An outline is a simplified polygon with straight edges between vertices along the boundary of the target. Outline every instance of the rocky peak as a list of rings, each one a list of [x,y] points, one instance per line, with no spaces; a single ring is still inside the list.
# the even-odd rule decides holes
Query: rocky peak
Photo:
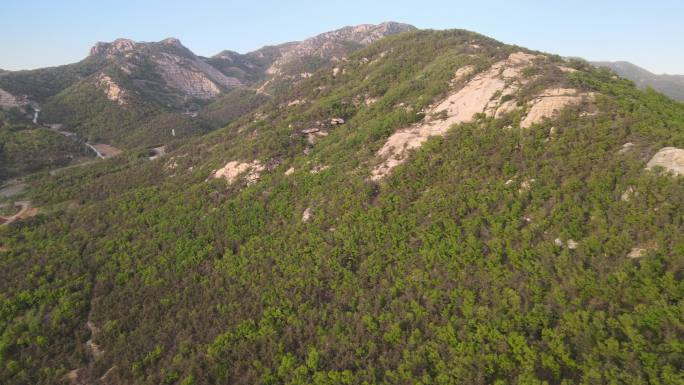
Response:
[[[125,39],[117,39],[112,42],[98,42],[91,48],[90,53],[91,56],[96,55],[116,55],[134,50],[138,44],[130,39]]]
[[[120,76],[129,76],[133,74],[139,79],[144,75],[147,82],[157,82],[160,77],[163,81],[163,85],[178,91],[178,95],[207,99],[214,97],[225,90],[237,87],[242,85],[239,80],[225,75],[198,57],[183,45],[178,38],[167,38],[158,42],[137,42],[127,39],[118,39],[110,43],[104,42],[97,43],[91,50],[91,55],[107,58],[111,77],[97,77],[97,83],[109,99],[124,105],[134,93],[121,87],[127,82],[116,82],[120,79],[112,74]],[[140,68],[141,62],[152,63],[158,77],[146,75],[136,71]]]
[[[179,47],[185,48],[182,44],[180,40],[176,38],[170,37],[160,41],[160,43],[168,45],[171,45]]]
[[[266,72],[273,75],[280,73],[283,66],[299,58],[311,56],[330,59],[343,57],[348,53],[347,48],[345,43],[356,43],[364,46],[372,43],[386,36],[417,29],[414,26],[395,22],[385,22],[377,25],[371,24],[366,24],[354,26],[348,26],[337,30],[324,33],[297,43],[291,43],[281,48],[281,55]]]
[[[368,45],[386,36],[387,36],[417,29],[412,25],[394,22],[385,22],[377,25],[369,24],[365,24],[354,26],[348,26],[335,31],[325,33],[314,38],[314,39],[350,41],[364,45]]]
[[[212,57],[212,58],[230,61],[235,61],[242,57],[243,56],[239,53],[234,51],[228,50],[224,50],[217,54]]]

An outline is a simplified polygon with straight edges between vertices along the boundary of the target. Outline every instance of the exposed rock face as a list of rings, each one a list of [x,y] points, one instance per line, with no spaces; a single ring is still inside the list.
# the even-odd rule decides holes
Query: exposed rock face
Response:
[[[590,96],[590,94],[582,94],[574,89],[552,88],[554,89],[548,89],[541,93],[534,101],[527,115],[520,124],[521,128],[528,128],[535,124],[540,122],[545,118],[552,117],[565,107],[574,104],[579,104],[585,96]]]
[[[91,333],[91,338],[86,342],[86,346],[89,351],[94,359],[98,359],[102,356],[104,352],[100,346],[96,344],[93,340],[99,332],[99,328],[97,328],[93,322],[89,320],[86,324]]]
[[[459,90],[450,95],[436,106],[427,111],[425,120],[408,128],[400,130],[391,136],[377,154],[384,161],[372,171],[371,180],[379,180],[389,174],[392,169],[405,161],[410,151],[419,147],[432,136],[445,134],[452,125],[474,121],[475,114],[482,113],[490,117],[498,118],[517,109],[517,102],[513,96],[530,80],[520,76],[523,68],[537,61],[547,59],[542,55],[534,55],[522,52],[511,53],[507,59],[496,63],[487,70],[474,76]],[[521,123],[521,128],[527,128],[545,118],[554,116],[560,110],[569,105],[578,103],[591,94],[582,94],[573,89],[554,88],[545,90],[532,103],[528,113]],[[458,83],[472,75],[475,67],[467,66],[457,70],[451,84]]]
[[[321,34],[317,36],[307,39],[299,43],[283,45],[281,49],[280,56],[266,71],[267,74],[272,75],[280,74],[283,67],[296,59],[308,56],[323,58],[340,59],[347,54],[346,44],[352,43],[365,46],[370,44],[386,36],[403,32],[414,30],[416,28],[411,25],[393,22],[387,22],[377,25],[366,24],[355,26],[350,26],[337,30]]]
[[[328,135],[328,133],[324,131],[323,130],[322,132],[320,128],[311,128],[313,129],[309,129],[301,131],[302,134],[306,136],[307,140],[307,142],[311,145],[313,145],[319,137],[324,137]]]
[[[372,171],[371,179],[378,180],[389,174],[393,168],[404,162],[408,157],[410,150],[418,148],[431,136],[444,135],[451,126],[455,124],[473,121],[474,115],[478,113],[484,113],[490,116],[495,116],[501,107],[507,111],[512,107],[501,102],[501,98],[514,93],[520,88],[525,81],[519,77],[523,67],[530,64],[535,60],[542,60],[542,56],[533,55],[521,52],[512,54],[505,60],[496,63],[489,69],[477,75],[456,92],[450,95],[436,106],[427,111],[425,120],[408,128],[400,130],[393,134],[379,151],[377,155],[385,160]],[[462,78],[473,69],[467,69],[456,73],[456,78]],[[431,116],[440,115],[444,118],[431,119]],[[502,95],[498,99],[494,96],[498,94]]]
[[[0,89],[0,107],[3,108],[7,108],[18,107],[24,104],[25,104],[13,95],[6,91],[2,89]]]
[[[567,248],[571,250],[575,250],[579,246],[578,242],[572,239],[568,239],[565,243],[559,238],[554,239],[554,244],[558,247],[562,247],[566,246]]]
[[[98,76],[97,81],[98,85],[104,92],[108,99],[116,102],[120,105],[125,105],[128,103],[127,98],[127,92],[118,85],[111,77],[103,73]]]
[[[312,213],[312,211],[310,207],[308,208],[306,208],[302,215],[302,220],[303,222],[307,222],[311,219]]]
[[[636,193],[633,187],[631,186],[630,185],[621,195],[621,201],[626,202],[630,201],[636,194]]]
[[[108,42],[98,42],[92,47],[90,51],[90,55],[105,55],[109,57],[132,51],[137,47],[137,43],[129,39],[118,39],[110,43]]]
[[[181,65],[181,61],[179,57],[164,54],[161,58],[157,59],[157,64],[161,71],[161,75],[168,84],[177,89],[190,96],[201,98],[210,98],[220,93],[220,88],[205,75],[201,72],[193,70]]]
[[[236,161],[230,161],[222,168],[215,171],[212,175],[213,178],[223,178],[230,184],[234,183],[241,175],[245,175],[248,186],[257,182],[261,174],[266,168],[257,160],[250,163],[243,163]]]
[[[627,256],[627,258],[632,259],[637,259],[642,257],[646,255],[648,251],[648,250],[643,248],[635,247],[630,252]]]
[[[184,47],[178,39],[169,38],[156,43],[136,42],[126,39],[119,39],[109,43],[97,43],[91,50],[91,55],[97,55],[104,56],[124,74],[136,77],[135,71],[139,70],[141,62],[151,61],[156,64],[157,72],[168,86],[179,91],[182,96],[189,96],[204,99],[208,99],[216,96],[224,90],[241,86],[241,82],[236,78],[227,76],[222,73]],[[126,99],[117,94],[117,87],[111,87],[112,80],[100,78],[99,82],[105,90],[111,89],[107,94],[109,98],[120,102]],[[151,81],[157,81],[154,77],[144,80]]]
[[[673,147],[665,147],[658,151],[647,164],[646,169],[650,170],[657,166],[662,167],[676,175],[684,175],[684,149],[681,149]]]
[[[179,47],[184,48],[184,47],[178,38],[167,38],[159,42],[163,44],[171,45]]]
[[[191,59],[165,53],[156,58],[156,63],[164,80],[171,86],[179,90],[189,96],[205,99],[209,99],[221,93],[222,87],[229,88],[233,88],[242,85],[237,79],[227,77],[206,63],[196,58]]]
[[[457,70],[454,75],[454,78],[450,81],[451,85],[455,84],[471,75],[475,72],[475,67],[471,65],[467,65],[467,66],[462,67]]]
[[[634,147],[634,143],[628,142],[626,143],[625,143],[619,151],[619,153],[625,153],[629,151]]]
[[[311,72],[294,73],[288,70],[286,76],[283,72],[284,67],[297,60],[306,60],[312,58],[321,59],[325,62],[344,59],[355,46],[364,46],[372,43],[385,36],[414,29],[411,25],[389,22],[376,25],[363,25],[347,27],[298,42],[287,43],[276,46],[268,46],[244,55],[230,51],[224,51],[211,58],[199,58],[184,47],[178,39],[172,38],[165,39],[157,43],[137,42],[127,39],[118,39],[110,43],[102,42],[96,44],[90,51],[91,56],[101,56],[115,61],[117,67],[124,74],[135,76],[136,67],[141,60],[150,59],[155,63],[159,74],[167,85],[180,91],[182,95],[203,99],[211,99],[225,90],[249,84],[257,84],[269,75],[284,75],[278,78],[284,81],[304,79],[313,76]],[[267,82],[259,89],[259,93],[266,93]],[[344,74],[343,70],[338,69],[340,74]]]

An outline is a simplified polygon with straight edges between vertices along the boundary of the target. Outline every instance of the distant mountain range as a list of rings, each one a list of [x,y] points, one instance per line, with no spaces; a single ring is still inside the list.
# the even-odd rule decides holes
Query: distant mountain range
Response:
[[[684,101],[684,75],[672,75],[666,74],[660,75],[654,74],[645,69],[638,66],[632,63],[624,61],[617,61],[613,62],[607,61],[596,61],[591,64],[603,67],[607,67],[611,69],[619,75],[634,81],[637,86],[642,89],[650,87],[676,100]]]
[[[40,110],[39,123],[59,124],[69,131],[92,141],[104,141],[125,149],[161,144],[182,137],[200,134],[224,125],[236,115],[234,105],[240,107],[237,115],[242,114],[242,106],[254,107],[277,87],[289,85],[306,78],[318,69],[334,61],[344,60],[354,50],[372,43],[385,36],[416,29],[410,25],[392,22],[379,24],[352,26],[321,34],[306,40],[265,47],[253,52],[242,54],[226,50],[210,58],[197,56],[177,39],[170,38],[157,42],[137,42],[127,39],[118,39],[112,42],[99,42],[93,46],[88,57],[77,63],[35,70],[0,72],[0,108],[18,107],[31,117],[36,109]],[[238,97],[232,97],[230,93],[239,88]],[[205,109],[211,116],[203,120]]]

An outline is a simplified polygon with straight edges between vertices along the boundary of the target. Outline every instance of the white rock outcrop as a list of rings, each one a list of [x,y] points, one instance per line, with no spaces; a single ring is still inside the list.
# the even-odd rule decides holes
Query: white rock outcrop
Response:
[[[618,152],[622,154],[625,153],[629,151],[634,147],[634,143],[628,142],[624,144],[623,144],[622,148]]]
[[[647,249],[638,247],[635,247],[627,254],[627,258],[632,259],[637,259],[642,257],[646,255],[648,251]]]
[[[579,93],[576,89],[554,88],[546,90],[536,97],[531,106],[530,110],[520,124],[521,128],[529,128],[534,124],[539,123],[545,118],[549,118],[554,116],[561,110],[566,107],[573,104],[579,104],[585,97],[591,95],[586,93]]]
[[[350,42],[365,46],[370,44],[386,36],[397,33],[413,30],[415,27],[405,24],[389,22],[376,25],[366,24],[362,25],[345,27],[335,31],[327,32],[300,42],[289,43],[278,47],[280,56],[274,62],[265,72],[270,75],[275,75],[282,74],[284,68],[289,64],[306,56],[310,56],[322,58],[343,59],[348,52],[347,46]]]
[[[382,179],[390,173],[392,169],[401,164],[406,160],[411,150],[418,148],[432,136],[444,135],[452,125],[473,121],[475,114],[484,113],[488,116],[497,116],[497,112],[502,106],[505,111],[510,111],[511,105],[501,101],[502,97],[513,94],[526,82],[520,75],[524,67],[544,57],[521,52],[510,54],[507,59],[496,63],[487,70],[475,76],[470,80],[459,90],[451,94],[445,99],[427,111],[424,121],[407,128],[399,130],[389,137],[387,141],[377,154],[383,161],[373,169],[371,179],[376,180]],[[462,77],[472,70],[467,69],[460,73],[456,71],[457,77]]]
[[[243,175],[248,185],[254,184],[258,181],[261,174],[266,168],[257,160],[250,163],[244,163],[236,161],[230,161],[223,167],[213,172],[211,176],[213,178],[223,178],[230,184],[234,183]]]
[[[499,118],[517,109],[518,105],[515,95],[530,79],[522,75],[522,70],[536,61],[545,60],[546,56],[517,52],[509,55],[507,59],[494,64],[487,70],[474,76],[461,88],[436,105],[428,108],[425,119],[421,122],[395,132],[386,142],[376,155],[383,160],[372,171],[371,180],[379,180],[388,175],[393,168],[403,163],[407,158],[411,150],[419,148],[429,137],[444,135],[452,125],[474,121],[474,116],[481,113],[489,117]],[[562,109],[573,104],[578,104],[588,97],[593,97],[592,93],[582,93],[575,89],[551,88],[542,92],[532,101],[528,112],[520,124],[521,128],[527,128],[547,118],[553,117]],[[451,82],[454,85],[471,76],[474,70],[474,66],[466,66],[457,70]]]
[[[632,198],[632,197],[636,195],[636,193],[633,187],[631,186],[630,185],[621,195],[621,201],[626,202],[630,201]]]
[[[665,147],[658,151],[647,164],[646,169],[650,170],[657,166],[662,167],[668,171],[673,173],[676,175],[684,175],[684,149],[674,148],[676,147]]]
[[[466,78],[473,74],[476,71],[475,66],[471,65],[467,65],[465,66],[460,68],[455,72],[454,76],[450,82],[451,86]]]
[[[327,136],[328,132],[323,131],[319,128],[311,128],[313,129],[302,130],[301,133],[306,136],[308,144],[312,145],[316,142],[318,138]]]
[[[101,73],[97,78],[97,83],[99,88],[103,90],[106,96],[109,100],[114,101],[123,106],[124,105],[128,104],[128,96],[126,91],[122,88],[108,75]]]
[[[90,51],[90,55],[106,55],[107,57],[111,57],[123,54],[132,51],[137,47],[137,43],[129,39],[118,39],[110,43],[108,42],[98,42],[92,47]]]
[[[302,220],[303,222],[307,222],[311,219],[312,215],[312,211],[310,207],[308,208],[306,208],[302,215]]]
[[[208,99],[218,95],[221,91],[221,87],[231,88],[242,85],[237,79],[227,77],[211,66],[198,59],[191,59],[165,53],[161,53],[155,60],[162,76],[167,84],[181,91],[186,95],[203,99]]]

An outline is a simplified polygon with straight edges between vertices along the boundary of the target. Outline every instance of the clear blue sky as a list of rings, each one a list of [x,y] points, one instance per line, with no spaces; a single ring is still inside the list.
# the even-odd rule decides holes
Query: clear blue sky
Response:
[[[84,57],[95,42],[125,37],[140,41],[156,41],[171,36],[179,38],[186,46],[198,54],[208,56],[225,49],[246,52],[266,45],[301,39],[342,26],[391,20],[409,23],[421,28],[443,29],[463,28],[485,34],[504,42],[568,56],[579,56],[592,60],[628,60],[657,73],[684,73],[684,0],[621,1],[611,0],[517,1],[439,0],[345,1],[197,0],[81,0],[0,0],[0,22],[4,34],[0,41],[0,68],[17,70],[76,62]]]

